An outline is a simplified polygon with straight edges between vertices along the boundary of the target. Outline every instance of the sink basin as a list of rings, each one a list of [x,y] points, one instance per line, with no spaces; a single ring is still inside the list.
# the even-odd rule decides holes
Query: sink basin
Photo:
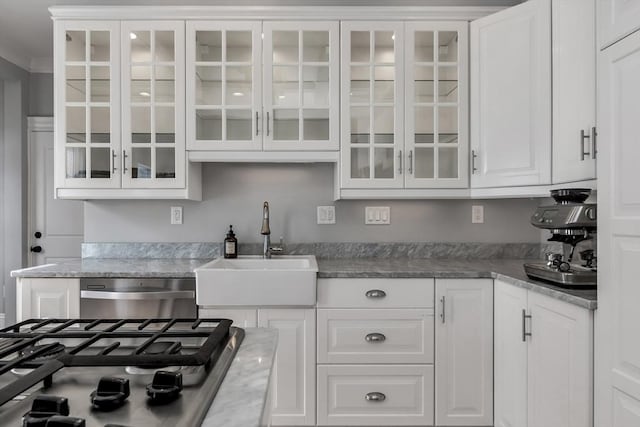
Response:
[[[275,256],[270,259],[265,259],[260,256],[241,256],[234,259],[218,258],[200,267],[195,269],[196,279],[196,304],[203,306],[313,306],[316,302],[316,277],[318,269],[315,256]]]

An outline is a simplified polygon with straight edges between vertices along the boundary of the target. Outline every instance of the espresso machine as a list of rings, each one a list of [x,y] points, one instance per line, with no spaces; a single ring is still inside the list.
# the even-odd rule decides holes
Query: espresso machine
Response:
[[[572,188],[574,189],[560,189],[551,191],[551,197],[557,202],[553,205],[539,206],[531,218],[531,224],[538,228],[550,230],[551,236],[548,241],[562,242],[563,246],[563,253],[546,253],[546,262],[536,263],[525,263],[524,268],[527,275],[531,278],[551,282],[557,285],[567,287],[595,287],[597,283],[597,258],[593,247],[580,251],[578,257],[575,253],[577,245],[582,242],[593,240],[596,235],[597,227],[597,205],[593,203],[584,203],[590,195],[591,189]]]

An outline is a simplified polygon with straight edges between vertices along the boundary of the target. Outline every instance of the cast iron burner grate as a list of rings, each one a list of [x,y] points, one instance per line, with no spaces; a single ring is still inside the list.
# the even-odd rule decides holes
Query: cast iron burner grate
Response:
[[[0,406],[42,381],[46,387],[51,386],[53,374],[65,367],[112,366],[135,366],[143,368],[154,368],[160,366],[198,366],[214,364],[224,349],[227,342],[232,321],[227,319],[179,319],[30,319],[0,330],[0,376],[14,369],[34,369],[30,373],[13,381],[0,389]],[[203,341],[191,347],[191,352],[177,350],[187,350],[186,342]],[[133,346],[120,344],[125,341],[129,343],[140,339],[143,343]]]

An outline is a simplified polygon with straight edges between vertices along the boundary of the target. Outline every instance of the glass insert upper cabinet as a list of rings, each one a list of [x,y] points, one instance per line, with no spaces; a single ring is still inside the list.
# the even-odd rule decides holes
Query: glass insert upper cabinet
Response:
[[[264,86],[263,104],[265,116],[264,143],[264,150],[311,150],[318,151],[339,149],[339,27],[337,22],[263,22],[264,39],[263,70]]]
[[[261,22],[225,21],[193,21],[187,23],[186,57],[187,61],[186,95],[188,108],[187,123],[187,149],[192,150],[262,150],[261,53]]]
[[[186,170],[184,128],[185,101],[184,96],[184,22],[166,21],[124,21],[121,25],[122,53],[122,170],[123,188],[181,188],[185,186],[185,174]]]
[[[430,23],[408,22],[405,25],[405,86],[406,101],[405,110],[405,150],[406,154],[405,183],[406,188],[468,188],[468,146],[468,26],[467,22],[450,22]]]
[[[56,187],[79,188],[119,188],[121,184],[120,163],[120,82],[119,78],[120,50],[120,23],[111,21],[56,21],[54,34],[56,50],[55,55],[55,124],[56,128],[55,169]]]
[[[341,22],[341,89],[342,139],[341,150],[342,172],[342,188],[401,188],[403,184],[403,159],[404,137],[403,119],[404,101],[403,70],[403,22],[366,22]]]

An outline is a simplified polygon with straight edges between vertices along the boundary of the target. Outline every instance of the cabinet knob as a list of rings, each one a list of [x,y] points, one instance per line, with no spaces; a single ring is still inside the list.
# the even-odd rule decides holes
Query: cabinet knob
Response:
[[[378,290],[374,289],[366,292],[365,295],[368,298],[374,299],[377,298],[382,298],[386,297],[386,292],[382,291],[384,290]]]
[[[370,392],[365,395],[365,399],[366,401],[375,402],[381,402],[385,400],[386,400],[386,395],[380,392]]]
[[[30,249],[31,252],[38,253],[42,252],[42,247],[38,245],[34,246],[31,246]]]
[[[371,343],[383,342],[386,340],[386,336],[384,334],[380,333],[370,333],[365,336],[365,341]]]

